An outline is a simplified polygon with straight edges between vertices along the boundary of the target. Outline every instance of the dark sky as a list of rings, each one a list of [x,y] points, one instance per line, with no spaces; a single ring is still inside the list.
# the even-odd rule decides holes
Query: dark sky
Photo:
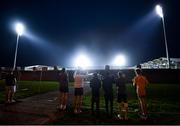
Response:
[[[179,14],[180,10],[178,0],[0,0],[0,40],[1,44],[0,49],[0,66],[13,66],[14,55],[16,42],[16,34],[11,25],[16,21],[22,21],[26,26],[26,34],[20,38],[17,61],[17,66],[25,66],[38,64],[47,65],[71,66],[73,64],[71,59],[80,51],[88,54],[94,62],[96,66],[108,64],[118,52],[127,56],[128,66],[132,66],[144,62],[157,58],[166,56],[162,24],[160,18],[155,14],[154,9],[155,5],[159,3],[163,5],[165,16],[165,22],[167,34],[169,53],[170,57],[178,58],[180,55],[179,26],[180,18]]]

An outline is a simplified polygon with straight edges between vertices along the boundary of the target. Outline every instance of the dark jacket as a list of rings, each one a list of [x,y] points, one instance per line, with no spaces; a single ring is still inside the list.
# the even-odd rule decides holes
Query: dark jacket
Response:
[[[114,81],[113,76],[112,77],[109,73],[105,73],[102,79],[102,84],[104,91],[105,95],[112,95],[113,91],[113,85]]]
[[[66,72],[63,73],[62,71],[59,76],[59,80],[60,88],[63,88],[68,87],[68,76]]]
[[[14,75],[12,74],[7,74],[5,78],[6,85],[9,86],[14,86],[16,82],[16,79]]]
[[[99,96],[100,89],[101,87],[101,83],[100,79],[96,78],[98,77],[93,77],[90,81],[90,86],[92,89],[92,95],[95,96]]]
[[[119,78],[117,78],[116,81],[116,85],[118,88],[118,94],[126,94],[127,90],[126,92],[126,79],[123,77]]]

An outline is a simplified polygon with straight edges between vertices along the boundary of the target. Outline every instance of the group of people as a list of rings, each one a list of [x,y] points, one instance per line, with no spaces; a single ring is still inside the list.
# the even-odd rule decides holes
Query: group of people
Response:
[[[92,97],[91,102],[91,106],[92,116],[96,113],[97,117],[99,115],[100,95],[100,90],[102,86],[102,88],[104,93],[105,105],[105,109],[108,116],[112,117],[113,113],[113,101],[114,97],[113,92],[113,85],[115,82],[117,89],[117,99],[119,110],[118,118],[120,119],[127,120],[128,118],[128,106],[127,95],[128,93],[126,87],[126,83],[127,83],[126,79],[126,75],[121,71],[120,71],[116,74],[119,75],[115,78],[110,72],[110,68],[107,64],[105,67],[105,72],[99,77],[97,73],[93,73],[93,77],[90,80],[91,93]],[[146,91],[145,89],[148,82],[145,76],[142,75],[142,71],[140,66],[137,66],[137,69],[135,70],[136,76],[132,79],[133,85],[135,88],[137,95],[139,103],[140,112],[139,114],[140,118],[146,120],[148,116],[147,114],[146,97]],[[80,113],[82,112],[81,107],[82,107],[83,95],[83,89],[86,76],[87,78],[86,74],[81,74],[83,73],[79,70],[74,73],[74,102],[73,106],[75,114]],[[59,89],[60,93],[58,109],[63,110],[65,110],[67,106],[68,92],[69,92],[68,83],[69,85],[68,79],[68,75],[65,69],[66,68],[63,68],[58,77],[59,83],[60,84]],[[96,111],[94,109],[94,104],[96,104]]]

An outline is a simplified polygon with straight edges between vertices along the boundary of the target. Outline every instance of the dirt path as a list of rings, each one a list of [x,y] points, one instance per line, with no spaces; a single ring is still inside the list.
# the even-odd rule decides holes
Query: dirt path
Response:
[[[59,92],[57,91],[54,91],[34,96],[23,99],[21,99],[21,102],[14,103],[10,105],[0,104],[0,124],[42,124],[49,124],[58,117],[61,116],[62,113],[57,112],[57,111],[56,107],[58,103],[58,99],[57,97]],[[75,89],[71,88],[69,90],[69,95],[68,104],[71,105],[73,100],[74,90]],[[89,85],[87,83],[84,88],[84,93],[86,93],[90,91]]]

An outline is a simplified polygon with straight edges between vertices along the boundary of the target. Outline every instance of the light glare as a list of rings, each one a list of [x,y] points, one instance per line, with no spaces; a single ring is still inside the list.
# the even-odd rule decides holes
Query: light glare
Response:
[[[76,57],[74,62],[75,62],[74,66],[75,64],[75,67],[79,67],[84,69],[92,65],[90,59],[88,58],[89,57],[83,54],[81,54]]]
[[[126,59],[124,55],[119,55],[115,57],[113,64],[116,66],[125,66],[126,64]]]
[[[15,29],[17,33],[17,34],[21,36],[23,34],[24,30],[24,25],[22,23],[18,23],[15,25]]]
[[[161,6],[159,5],[157,5],[156,8],[156,12],[162,19],[163,17],[163,11]]]

